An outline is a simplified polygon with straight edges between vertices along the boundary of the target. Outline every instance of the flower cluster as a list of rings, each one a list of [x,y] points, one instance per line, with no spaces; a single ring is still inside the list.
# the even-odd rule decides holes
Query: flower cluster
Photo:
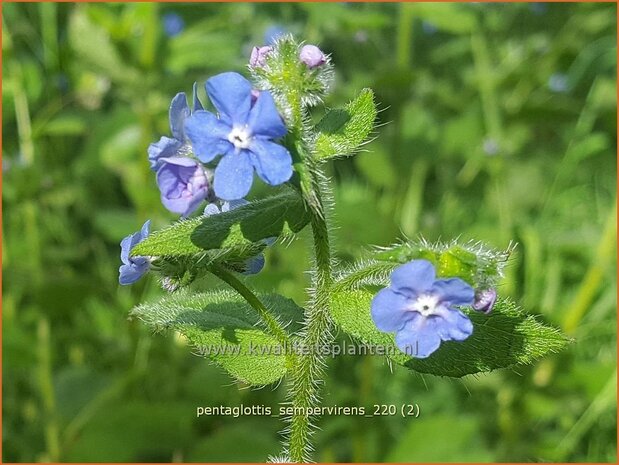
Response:
[[[292,155],[280,142],[287,133],[287,128],[270,91],[255,89],[247,79],[235,72],[225,72],[208,79],[205,88],[214,111],[206,110],[197,95],[197,82],[193,87],[193,100],[191,108],[184,92],[180,92],[173,98],[169,110],[169,122],[171,137],[165,136],[148,146],[148,159],[159,189],[162,203],[168,210],[185,218],[193,213],[206,201],[205,215],[223,212],[247,202],[243,199],[250,191],[255,173],[265,183],[274,186],[290,181],[293,171]],[[150,269],[150,259],[143,257],[129,257],[131,249],[148,235],[148,221],[141,231],[125,238],[122,243],[120,284],[132,284]],[[299,66],[305,66],[308,71],[325,63],[328,58],[314,45],[305,45],[298,50]],[[275,52],[277,45],[255,48],[250,59],[250,67],[263,65],[266,57]],[[260,255],[246,263],[246,273],[257,273],[264,266],[264,257]]]
[[[473,333],[473,326],[469,318],[455,307],[460,306],[471,306],[476,302],[474,289],[460,278],[436,279],[436,270],[430,261],[419,259],[407,263],[395,269],[391,276],[391,285],[379,291],[372,301],[371,314],[374,322],[379,330],[386,332],[395,332],[396,345],[406,354],[419,358],[426,358],[439,348],[442,341],[463,341]],[[490,294],[479,305],[479,310],[486,311],[493,301]]]
[[[311,69],[324,65],[327,61],[326,55],[315,45],[308,44],[301,47],[299,54],[299,60]],[[249,64],[250,68],[257,68],[265,66],[267,57],[271,55],[274,49],[272,45],[266,45],[259,47],[253,47],[250,58]]]
[[[292,174],[292,158],[287,149],[273,140],[284,136],[287,130],[271,96],[267,91],[260,92],[253,90],[249,81],[237,73],[229,72],[216,75],[206,82],[206,91],[218,114],[204,110],[194,90],[194,108],[190,110],[184,93],[179,93],[172,101],[170,108],[170,126],[173,138],[163,137],[157,142],[150,145],[148,151],[151,168],[155,171],[163,205],[171,211],[186,217],[195,211],[204,200],[212,200],[216,197],[228,201],[241,199],[247,195],[253,182],[254,171],[269,185],[279,185],[289,180]]]
[[[324,53],[320,48],[312,44],[298,45],[289,34],[283,34],[262,46],[252,48],[248,68],[258,89],[270,91],[278,104],[285,120],[289,124],[298,124],[298,113],[292,110],[299,107],[308,108],[318,104],[327,93],[333,83],[334,73],[329,54]]]

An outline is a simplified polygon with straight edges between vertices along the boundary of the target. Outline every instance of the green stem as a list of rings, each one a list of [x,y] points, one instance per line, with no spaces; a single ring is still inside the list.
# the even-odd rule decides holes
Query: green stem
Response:
[[[47,460],[51,462],[58,462],[60,458],[60,448],[59,429],[57,419],[55,396],[53,381],[52,364],[50,356],[51,352],[51,343],[49,323],[45,318],[39,320],[38,329],[38,377],[39,385],[45,416],[44,420],[45,424],[45,440],[47,452]]]
[[[255,294],[231,273],[219,265],[213,264],[208,267],[213,274],[236,290],[248,303],[250,306],[256,310],[270,331],[285,348],[290,342],[288,335],[283,327],[258,298]]]
[[[289,458],[292,462],[306,462],[310,460],[310,436],[312,432],[311,417],[302,413],[316,404],[318,396],[318,381],[323,367],[323,357],[318,349],[332,343],[333,339],[330,330],[331,325],[329,307],[330,290],[332,285],[331,251],[322,190],[320,185],[318,168],[313,165],[308,153],[301,153],[307,169],[301,174],[301,185],[304,198],[310,214],[315,256],[315,267],[310,301],[307,306],[305,314],[304,331],[302,336],[303,352],[298,358],[292,376],[290,394],[295,413],[290,420],[290,432],[287,443]],[[296,149],[301,152],[305,149],[297,144]]]
[[[496,90],[496,72],[492,64],[487,40],[480,25],[471,37],[471,47],[474,61],[476,77],[479,90],[482,107],[482,111],[486,129],[490,137],[494,138],[501,144],[503,135],[503,128],[502,117]]]
[[[13,62],[12,74],[12,78],[15,114],[16,118],[19,141],[20,151],[23,157],[24,163],[29,166],[34,163],[35,153],[35,149],[32,134],[32,129],[30,113],[26,92],[23,86],[24,79],[21,65],[17,62]]]

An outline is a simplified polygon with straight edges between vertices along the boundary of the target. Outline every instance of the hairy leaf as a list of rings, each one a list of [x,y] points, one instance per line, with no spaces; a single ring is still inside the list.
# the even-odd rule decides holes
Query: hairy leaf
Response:
[[[299,193],[291,189],[286,189],[277,195],[253,202],[230,211],[206,217],[195,218],[181,221],[165,229],[155,232],[132,250],[132,256],[182,257],[200,254],[204,262],[215,261],[240,261],[254,256],[264,248],[263,240],[272,237],[284,237],[300,231],[309,221],[309,217]]]
[[[568,339],[557,330],[540,322],[534,317],[526,314],[509,300],[499,300],[490,315],[465,310],[472,321],[474,326],[473,334],[463,342],[451,341],[443,342],[440,348],[429,357],[425,359],[412,358],[406,355],[395,346],[393,334],[378,331],[371,317],[370,308],[375,292],[365,289],[340,289],[332,293],[331,306],[332,316],[341,329],[367,344],[383,347],[385,354],[398,363],[418,372],[442,376],[457,377],[530,363],[547,354],[559,351],[568,343]]]
[[[188,341],[202,355],[209,358],[221,366],[235,378],[252,385],[265,385],[279,380],[285,373],[288,367],[288,361],[284,349],[274,337],[261,327],[261,321],[256,312],[237,294],[227,291],[217,291],[196,294],[181,291],[163,297],[159,302],[142,304],[134,308],[130,314],[138,318],[157,331],[168,329],[175,330],[182,334]],[[299,329],[303,311],[292,300],[276,294],[260,296],[267,307],[287,329],[291,334]]]
[[[342,109],[335,109],[326,114],[316,127],[319,132],[315,143],[316,157],[319,161],[341,156],[353,155],[366,140],[373,129],[377,112],[374,100],[374,95],[371,89],[364,89],[356,98]]]

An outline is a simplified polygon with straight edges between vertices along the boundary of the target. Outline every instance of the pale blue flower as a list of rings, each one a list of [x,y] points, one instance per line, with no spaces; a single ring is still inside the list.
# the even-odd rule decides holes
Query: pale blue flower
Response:
[[[469,318],[454,306],[470,306],[474,301],[474,289],[460,278],[437,279],[433,264],[426,260],[413,260],[395,269],[391,276],[391,285],[377,293],[371,304],[371,315],[378,329],[385,332],[395,332],[395,344],[406,354],[419,358],[426,358],[439,348],[441,341],[463,341],[472,334],[473,326]]]
[[[261,91],[252,105],[252,87],[249,81],[237,73],[229,72],[215,76],[207,81],[206,90],[219,115],[206,111],[197,111],[185,122],[185,130],[192,144],[194,154],[204,163],[212,162],[217,156],[222,155],[214,172],[214,189],[216,196],[224,200],[237,200],[246,196],[252,186],[254,170],[264,182],[273,185],[279,185],[289,180],[292,174],[292,157],[286,148],[271,140],[283,137],[287,131],[286,127],[276,108],[272,95],[267,91]]]
[[[192,112],[189,107],[185,92],[179,92],[172,100],[169,110],[169,120],[172,137],[162,136],[158,142],[150,144],[147,150],[150,164],[151,170],[157,171],[161,165],[161,159],[166,158],[185,155],[188,151],[188,142],[184,128],[186,119],[190,116]],[[193,84],[193,111],[203,110],[202,105],[197,95],[197,83]]]
[[[165,34],[169,37],[173,37],[181,33],[184,29],[185,23],[182,17],[176,13],[172,12],[166,13],[163,17],[163,26]]]
[[[146,257],[130,257],[130,252],[136,245],[144,240],[149,234],[150,220],[147,220],[139,231],[124,238],[121,242],[121,253],[120,257],[123,264],[119,267],[119,283],[122,285],[128,285],[134,283],[144,275],[150,269],[150,260]]]
[[[157,173],[156,180],[161,193],[161,200],[164,206],[172,212],[187,216],[197,209],[200,204],[209,196],[209,183],[203,167],[196,161],[190,158],[184,157],[169,157],[160,160],[161,165]]]

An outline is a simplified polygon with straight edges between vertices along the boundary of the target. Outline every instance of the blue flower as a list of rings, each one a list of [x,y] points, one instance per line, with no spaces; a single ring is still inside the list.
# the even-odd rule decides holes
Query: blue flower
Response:
[[[248,200],[242,199],[227,202],[223,202],[220,209],[214,202],[207,205],[204,211],[204,215],[208,217],[209,216],[233,210],[241,206],[249,204]],[[245,263],[245,270],[242,274],[250,275],[259,273],[263,268],[265,264],[265,259],[264,254],[260,254],[255,257],[248,259]],[[267,245],[272,245],[276,238],[268,238],[263,241]]]
[[[188,105],[185,92],[180,92],[172,100],[169,110],[169,119],[172,138],[164,136],[157,142],[150,144],[147,151],[150,164],[151,170],[156,171],[161,167],[161,159],[176,156],[184,155],[187,150],[186,145],[188,141],[186,135],[184,126],[187,118],[191,115],[191,111]],[[197,83],[194,83],[193,90],[193,112],[204,109],[197,96]]]
[[[378,292],[371,303],[371,315],[378,329],[385,332],[396,332],[396,345],[406,354],[419,358],[426,358],[439,348],[441,341],[455,340],[460,341],[464,340],[472,334],[473,328],[471,320],[453,306],[472,305],[475,293],[472,287],[459,278],[437,279],[434,267],[428,260],[414,260],[395,269],[391,276],[391,286]]]
[[[169,37],[173,37],[181,33],[184,29],[185,23],[181,16],[173,12],[169,12],[171,13],[166,13],[163,17],[163,25],[165,34]]]
[[[292,157],[286,148],[271,141],[285,135],[287,131],[283,121],[277,110],[272,95],[267,91],[261,91],[252,106],[252,88],[250,82],[237,73],[229,72],[217,75],[207,81],[206,90],[218,113],[219,117],[207,111],[197,111],[185,122],[185,129],[193,147],[193,153],[204,163],[212,162],[218,155],[223,155],[215,169],[214,178],[214,189],[216,196],[224,200],[236,200],[245,197],[252,185],[254,169],[263,181],[271,185],[279,185],[289,180],[292,174]]]
[[[190,158],[184,157],[171,157],[159,159],[161,166],[157,172],[156,180],[161,193],[161,200],[164,206],[172,212],[187,216],[197,209],[201,202],[209,196],[209,183],[203,167],[196,161]]]
[[[150,220],[146,220],[140,231],[125,237],[121,242],[121,253],[120,257],[123,264],[119,267],[119,283],[122,285],[128,285],[134,283],[144,275],[150,269],[150,260],[146,257],[130,257],[130,252],[136,245],[144,240],[149,234]]]

